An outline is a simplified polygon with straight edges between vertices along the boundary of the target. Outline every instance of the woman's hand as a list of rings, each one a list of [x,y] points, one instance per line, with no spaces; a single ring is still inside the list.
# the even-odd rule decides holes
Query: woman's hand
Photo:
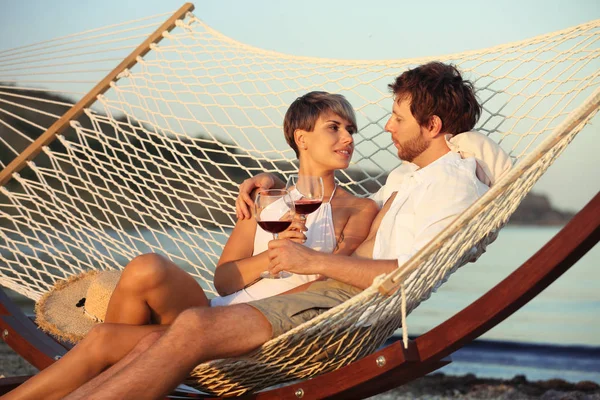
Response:
[[[305,223],[305,219],[300,216],[299,214],[295,214],[293,218],[292,223],[288,229],[278,234],[278,239],[288,239],[294,242],[302,244],[307,240],[305,233],[307,230]]]

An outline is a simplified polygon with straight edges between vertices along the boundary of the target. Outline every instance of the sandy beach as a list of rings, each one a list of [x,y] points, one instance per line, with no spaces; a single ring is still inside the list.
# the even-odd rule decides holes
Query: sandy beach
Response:
[[[462,376],[450,376],[439,373],[435,373],[417,380],[411,383],[382,394],[372,397],[372,399],[383,400],[434,399],[440,400],[449,399],[505,399],[515,400],[519,399],[568,400],[600,400],[600,386],[592,382],[580,382],[576,384],[557,379],[548,381],[530,382],[522,376],[515,376],[512,380],[482,379],[470,374]],[[7,377],[36,374],[37,370],[25,361],[3,342],[0,340],[0,375]]]

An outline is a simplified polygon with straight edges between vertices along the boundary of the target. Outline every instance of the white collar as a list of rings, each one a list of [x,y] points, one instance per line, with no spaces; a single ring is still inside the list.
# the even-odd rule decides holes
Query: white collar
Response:
[[[441,167],[442,165],[447,164],[455,163],[461,160],[460,154],[450,151],[426,166],[422,168],[418,167],[416,164],[405,161],[402,161],[403,164],[407,164],[407,168],[408,168],[412,171],[409,176],[413,176],[422,179],[426,179],[428,175],[437,173],[436,172],[437,167]]]

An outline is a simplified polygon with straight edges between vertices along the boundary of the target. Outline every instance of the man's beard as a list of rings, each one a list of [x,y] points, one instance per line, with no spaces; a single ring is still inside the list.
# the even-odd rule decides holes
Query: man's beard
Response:
[[[429,148],[431,142],[426,140],[423,135],[421,130],[418,136],[402,144],[399,144],[398,157],[402,160],[406,161],[411,162]]]

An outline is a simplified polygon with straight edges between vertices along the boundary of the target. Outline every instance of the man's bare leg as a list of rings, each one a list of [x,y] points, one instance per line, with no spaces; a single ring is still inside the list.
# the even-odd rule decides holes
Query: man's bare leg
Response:
[[[124,368],[142,353],[148,349],[151,345],[155,343],[164,332],[165,331],[157,331],[149,334],[140,340],[133,350],[131,351],[123,358],[102,373],[83,385],[74,392],[64,398],[66,400],[77,400],[86,398],[84,393],[91,393]]]
[[[166,326],[153,325],[137,326],[114,324],[99,324],[93,328],[83,340],[58,361],[42,371],[11,392],[2,397],[2,399],[60,399],[93,378],[107,368],[116,363],[134,349],[141,339],[154,332],[166,330]]]
[[[159,398],[166,395],[178,385],[197,364],[209,360],[242,355],[258,347],[271,338],[272,332],[271,325],[263,315],[251,306],[242,304],[225,307],[207,308],[203,307],[190,309],[183,311],[164,335],[149,348],[105,382],[105,384],[90,392],[85,388],[75,391],[72,398],[100,399],[113,398]]]

